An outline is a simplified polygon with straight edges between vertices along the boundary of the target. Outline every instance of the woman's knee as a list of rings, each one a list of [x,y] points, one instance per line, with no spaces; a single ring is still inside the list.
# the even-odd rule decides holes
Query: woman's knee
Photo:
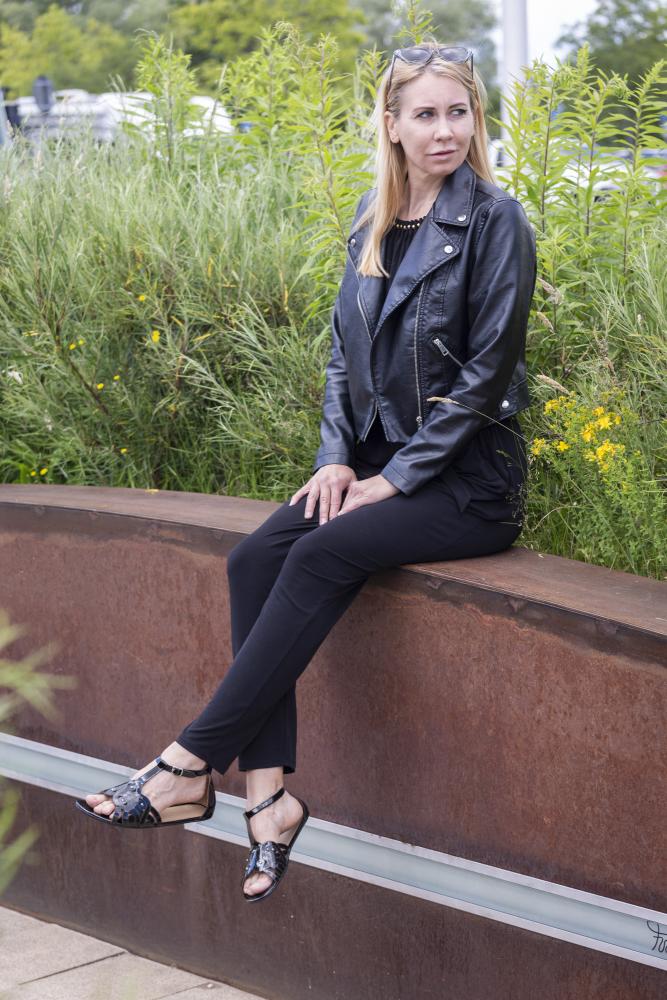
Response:
[[[267,569],[277,572],[286,554],[286,549],[282,542],[290,544],[284,532],[284,522],[282,528],[276,516],[281,513],[284,521],[284,515],[281,508],[271,517],[238,543],[229,553],[227,559],[227,574],[229,579],[241,579],[250,574],[255,575]],[[282,541],[277,537],[279,531]]]
[[[229,553],[227,559],[227,575],[230,580],[242,577],[248,572],[256,571],[267,557],[268,551],[265,541],[251,534],[240,541]]]

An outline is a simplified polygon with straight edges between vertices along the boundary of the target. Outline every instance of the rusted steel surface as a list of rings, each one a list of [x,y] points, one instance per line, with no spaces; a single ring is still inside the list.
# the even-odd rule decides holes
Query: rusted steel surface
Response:
[[[422,568],[435,581],[451,581],[459,585],[469,584],[476,590],[487,590],[517,598],[516,609],[522,599],[549,607],[560,608],[609,622],[615,627],[627,625],[661,638],[667,638],[667,600],[662,582],[546,554],[537,554],[518,545],[496,556],[422,564],[405,564],[418,571]],[[171,522],[219,529],[241,537],[255,529],[280,504],[241,498],[181,492],[49,485],[0,485],[0,512],[5,505],[26,505],[32,509],[55,507],[82,512],[115,514],[145,519],[154,522]]]
[[[292,864],[284,884],[266,903],[247,906],[240,896],[240,882],[245,852],[241,847],[174,830],[122,833],[77,818],[69,800],[56,793],[25,786],[20,827],[34,822],[42,829],[37,866],[22,869],[2,903],[77,928],[82,927],[133,952],[227,982],[273,1000],[591,1000],[663,1000],[666,974],[659,970],[457,910],[302,865]]]
[[[664,781],[666,587],[662,583],[517,548],[497,556],[409,566],[373,575],[333,630],[298,683],[299,729],[297,772],[286,780],[320,818],[666,912],[667,906],[663,802],[654,792]],[[45,828],[58,817],[53,839],[43,844],[45,870],[76,868],[65,894],[27,868],[9,897],[20,907],[83,927],[93,923],[130,948],[126,901],[130,885],[161,911],[142,953],[165,957],[159,941],[187,937],[187,955],[202,955],[195,971],[235,981],[268,996],[401,1000],[464,998],[603,997],[607,1000],[656,997],[659,972],[420,900],[294,864],[274,903],[248,908],[239,891],[242,849],[173,831],[125,836],[77,816],[69,799],[28,788],[24,797]],[[277,505],[228,497],[40,485],[0,487],[0,606],[29,631],[11,650],[18,657],[55,638],[61,647],[50,669],[78,677],[78,688],[58,693],[59,720],[50,721],[27,709],[13,727],[20,736],[139,768],[155,756],[204,705],[231,661],[226,556]],[[234,766],[215,782],[219,789],[244,797],[244,778]],[[311,989],[305,988],[303,954],[308,956]],[[76,852],[76,862],[63,856],[63,845]],[[299,982],[284,979],[299,964]]]

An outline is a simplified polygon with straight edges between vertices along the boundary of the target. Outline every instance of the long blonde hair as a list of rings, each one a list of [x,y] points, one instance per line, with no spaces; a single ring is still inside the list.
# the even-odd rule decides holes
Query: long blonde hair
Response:
[[[372,276],[388,275],[381,262],[380,246],[382,238],[392,225],[399,212],[403,198],[407,173],[406,158],[401,144],[391,142],[384,114],[388,109],[395,118],[400,114],[400,93],[407,83],[426,72],[453,80],[463,85],[468,93],[474,121],[474,130],[466,160],[478,176],[492,183],[496,183],[488,153],[488,141],[485,117],[487,94],[483,81],[476,70],[471,73],[469,64],[444,61],[436,54],[427,65],[410,64],[398,59],[394,61],[390,92],[387,92],[390,71],[388,66],[379,85],[372,121],[378,134],[375,162],[376,193],[358,220],[357,229],[370,221],[371,225],[361,253],[358,268],[360,274]],[[421,42],[423,47],[438,48],[439,42]]]

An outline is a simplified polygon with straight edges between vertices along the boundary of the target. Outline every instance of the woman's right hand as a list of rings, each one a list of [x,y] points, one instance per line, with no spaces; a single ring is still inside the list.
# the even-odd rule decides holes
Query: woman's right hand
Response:
[[[341,505],[342,495],[351,483],[357,480],[356,472],[349,466],[337,464],[330,464],[320,467],[303,487],[294,493],[289,502],[290,506],[294,505],[301,497],[307,494],[308,498],[305,509],[304,517],[311,518],[316,504],[319,498],[319,523],[321,524],[338,515]]]

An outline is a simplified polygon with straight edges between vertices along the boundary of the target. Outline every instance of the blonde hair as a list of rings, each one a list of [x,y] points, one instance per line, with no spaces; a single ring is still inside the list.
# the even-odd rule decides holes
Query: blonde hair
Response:
[[[388,109],[395,118],[400,114],[400,93],[407,83],[426,72],[458,82],[467,90],[474,121],[474,130],[466,160],[478,176],[492,183],[496,183],[488,153],[488,139],[484,114],[487,106],[487,91],[476,70],[471,72],[469,63],[448,62],[435,55],[427,65],[409,64],[397,58],[394,62],[390,89],[387,93],[390,71],[388,66],[379,85],[372,120],[378,133],[375,163],[376,192],[357,222],[358,229],[370,221],[371,225],[360,256],[358,272],[363,275],[375,276],[388,275],[381,262],[380,246],[382,238],[392,225],[400,210],[407,176],[406,158],[401,144],[391,142],[384,113]],[[422,47],[437,48],[440,43],[424,42]]]

